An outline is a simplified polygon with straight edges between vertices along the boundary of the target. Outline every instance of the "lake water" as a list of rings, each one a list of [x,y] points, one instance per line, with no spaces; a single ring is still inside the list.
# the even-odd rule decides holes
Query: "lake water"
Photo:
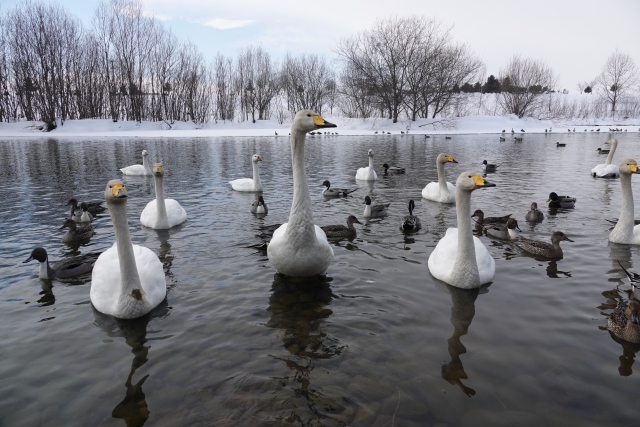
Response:
[[[277,276],[264,251],[257,249],[264,226],[286,221],[290,208],[292,183],[288,138],[118,139],[17,139],[0,141],[0,425],[5,426],[434,426],[628,426],[640,424],[640,364],[633,364],[640,346],[616,340],[602,327],[619,299],[628,298],[629,284],[617,262],[640,273],[639,248],[608,243],[609,220],[620,216],[620,180],[593,180],[589,169],[605,160],[596,154],[609,134],[525,135],[523,143],[499,142],[497,135],[436,136],[308,137],[306,161],[316,225],[344,223],[350,213],[362,219],[364,196],[370,194],[376,202],[391,203],[389,217],[359,226],[356,239],[334,242],[335,258],[322,282],[290,281]],[[60,243],[68,198],[101,199],[107,181],[120,176],[119,168],[139,162],[141,149],[148,149],[151,162],[164,161],[166,197],[177,199],[189,214],[186,224],[165,232],[140,227],[139,213],[155,195],[151,178],[123,178],[129,194],[128,209],[133,242],[153,249],[163,262],[169,288],[166,303],[137,321],[120,321],[97,313],[89,303],[90,274],[67,280],[39,280],[36,263],[22,264],[34,247],[45,246],[53,262],[65,256],[107,250],[115,240],[108,213],[96,218],[96,233],[88,244],[70,246]],[[473,192],[472,209],[483,209],[486,215],[514,214],[525,236],[548,241],[552,231],[560,230],[576,242],[563,242],[564,260],[538,261],[511,244],[481,237],[496,261],[495,281],[477,291],[463,291],[433,279],[427,267],[427,258],[448,227],[455,226],[455,207],[422,200],[421,189],[436,178],[435,157],[445,151],[460,163],[445,166],[449,182],[466,170],[480,171],[483,158],[502,166],[486,178],[498,186]],[[260,164],[269,214],[261,220],[248,212],[255,195],[232,192],[227,181],[251,175],[250,156],[257,152],[265,160]],[[355,169],[367,165],[367,149],[375,150],[375,162],[406,167],[406,176],[379,177],[373,186],[354,182]],[[543,223],[528,225],[523,218],[533,200],[543,207],[550,191],[577,197],[576,210],[545,211]],[[614,163],[639,156],[639,134],[620,134]],[[322,200],[320,183],[327,178],[336,186],[360,187],[350,198]],[[406,236],[398,228],[412,198],[424,229]],[[566,142],[567,148],[556,148],[555,141]]]

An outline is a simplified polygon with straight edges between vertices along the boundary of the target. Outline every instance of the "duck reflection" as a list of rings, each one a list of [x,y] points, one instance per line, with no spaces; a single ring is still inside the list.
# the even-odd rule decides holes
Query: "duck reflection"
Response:
[[[270,328],[279,329],[283,331],[282,341],[285,349],[290,353],[292,357],[282,358],[283,363],[293,372],[293,377],[288,378],[294,383],[293,390],[296,396],[304,398],[306,402],[304,408],[306,414],[309,408],[316,414],[315,406],[317,401],[323,401],[323,412],[339,406],[339,402],[328,404],[322,394],[322,390],[315,390],[311,384],[312,376],[317,360],[326,360],[340,355],[345,347],[322,331],[322,325],[333,312],[327,307],[336,296],[332,292],[330,285],[331,278],[325,277],[309,280],[291,279],[276,273],[272,287],[272,293],[269,299],[268,311],[272,314],[266,326]],[[298,419],[301,415],[291,414]]]
[[[142,387],[148,378],[149,374],[144,376],[134,383],[133,377],[137,369],[148,362],[148,354],[150,346],[144,345],[151,339],[147,339],[147,327],[151,319],[166,316],[169,312],[166,299],[164,301],[145,316],[135,319],[119,319],[100,313],[92,307],[96,325],[102,329],[110,337],[123,337],[126,344],[130,346],[134,357],[131,365],[131,369],[125,383],[126,390],[124,399],[116,405],[112,412],[112,417],[124,420],[127,427],[142,427],[149,417],[150,413]]]
[[[552,260],[551,262],[550,260],[546,269],[547,276],[550,278],[559,278],[559,274],[564,276],[564,277],[568,278],[572,277],[572,275],[570,271],[564,271],[558,270],[558,267],[557,262]]]
[[[475,301],[480,293],[480,289],[472,289],[468,290],[454,287],[444,283],[437,283],[438,288],[445,288],[450,293],[452,300],[451,317],[450,321],[454,327],[453,335],[448,339],[448,350],[452,361],[442,366],[441,371],[442,377],[452,385],[456,385],[469,397],[476,395],[476,391],[462,383],[463,379],[468,379],[459,355],[465,354],[467,350],[461,342],[460,338],[467,333],[475,314]]]

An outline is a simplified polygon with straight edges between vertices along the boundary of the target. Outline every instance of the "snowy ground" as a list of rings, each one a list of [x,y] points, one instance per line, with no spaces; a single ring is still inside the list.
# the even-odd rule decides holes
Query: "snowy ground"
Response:
[[[621,129],[631,132],[640,132],[640,119],[621,121],[606,119],[587,125],[577,120],[558,122],[528,118],[520,119],[513,116],[470,116],[451,119],[420,119],[414,122],[405,120],[394,123],[387,119],[352,119],[337,117],[324,117],[327,121],[336,124],[337,128],[326,130],[343,135],[373,135],[375,132],[397,134],[408,129],[411,134],[482,134],[499,133],[504,129],[509,134],[512,128],[518,134],[522,128],[528,133],[544,133],[546,129],[553,128],[553,133],[566,132],[570,129],[580,132],[595,130],[599,128],[602,133],[614,128]],[[0,139],[11,137],[77,137],[100,136],[181,137],[250,136],[263,136],[288,135],[290,123],[280,124],[273,120],[264,121],[235,123],[221,122],[199,125],[189,122],[176,122],[170,125],[163,122],[144,122],[140,123],[124,121],[114,123],[107,119],[93,119],[89,120],[69,120],[51,132],[44,132],[36,128],[43,124],[35,122],[0,123]]]

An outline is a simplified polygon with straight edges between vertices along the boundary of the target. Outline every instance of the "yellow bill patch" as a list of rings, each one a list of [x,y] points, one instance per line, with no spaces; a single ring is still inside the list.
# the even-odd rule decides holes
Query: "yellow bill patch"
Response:
[[[318,115],[313,115],[314,124],[317,126],[324,126],[325,124],[325,120],[321,117]]]
[[[163,172],[163,168],[162,165],[155,165],[153,171],[154,173],[158,173]]]
[[[454,159],[450,156],[446,156],[446,160],[449,162],[454,162]]]
[[[637,164],[631,164],[630,163],[629,168],[632,173],[636,173],[638,169],[638,168]]]
[[[485,182],[483,178],[481,176],[477,175],[473,175],[472,177],[476,186],[480,187],[484,186]]]
[[[548,202],[549,202],[553,199],[549,198],[545,201]]]
[[[605,144],[611,144],[611,139],[610,139],[606,141]]]
[[[119,192],[122,190],[123,193],[126,194],[126,190],[123,184],[114,184],[111,189],[113,197],[117,197]]]

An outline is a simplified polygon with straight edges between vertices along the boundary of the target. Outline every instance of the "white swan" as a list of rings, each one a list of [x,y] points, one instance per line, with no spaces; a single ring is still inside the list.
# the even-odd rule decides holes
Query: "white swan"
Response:
[[[306,133],[315,129],[333,127],[337,126],[327,122],[316,113],[308,110],[301,110],[296,115],[292,124],[290,140],[293,176],[293,200],[288,223],[282,224],[274,233],[267,250],[267,254],[269,259],[279,273],[293,277],[309,277],[325,273],[333,258],[333,251],[323,230],[313,223],[311,198],[308,187],[304,161],[304,148]]]
[[[620,176],[619,166],[611,164],[618,142],[616,138],[611,138],[604,143],[606,144],[610,144],[611,148],[609,153],[604,164],[599,164],[594,167],[591,171],[591,175],[594,177],[603,178],[616,178]]]
[[[261,182],[259,173],[258,162],[262,160],[259,155],[255,154],[252,156],[253,174],[253,178],[243,178],[234,180],[229,182],[233,190],[237,191],[246,192],[262,192],[263,188]]]
[[[609,235],[610,242],[625,244],[640,244],[640,225],[635,225],[634,218],[634,202],[631,181],[632,174],[640,173],[637,162],[632,159],[626,159],[621,163],[619,168],[620,176],[620,181],[622,189],[622,206],[621,213],[616,225]]]
[[[187,213],[177,200],[164,198],[164,189],[163,180],[164,172],[162,164],[156,163],[153,170],[155,183],[156,199],[149,202],[141,213],[140,220],[142,225],[155,229],[167,229],[187,221]]]
[[[478,188],[496,186],[486,181],[478,174],[471,172],[463,172],[456,181],[456,208],[458,228],[449,228],[444,236],[438,243],[428,260],[428,269],[434,277],[456,287],[467,289],[477,288],[493,279],[495,272],[495,262],[486,248],[479,239],[473,236],[469,218],[471,214],[470,209],[471,192]]]
[[[368,167],[360,168],[357,171],[355,177],[358,180],[373,181],[377,180],[377,175],[374,169],[373,157],[374,155],[372,148],[368,150],[369,165]]]
[[[119,170],[125,175],[136,175],[140,176],[147,175],[152,175],[152,172],[147,161],[148,153],[146,150],[142,150],[143,161],[143,165],[138,164],[125,167]]]
[[[444,166],[446,162],[459,163],[446,153],[442,153],[437,156],[436,162],[438,178],[438,182],[430,182],[422,191],[422,197],[429,200],[444,203],[455,203],[455,186],[452,184],[446,181]]]
[[[121,180],[110,180],[107,185],[105,191],[105,198],[114,227],[116,241],[113,246],[101,254],[94,265],[90,292],[90,299],[93,305],[99,312],[119,318],[128,319],[140,317],[146,314],[163,301],[166,295],[166,282],[162,264],[157,255],[148,248],[132,244],[128,226],[126,205],[127,199],[127,192]]]

